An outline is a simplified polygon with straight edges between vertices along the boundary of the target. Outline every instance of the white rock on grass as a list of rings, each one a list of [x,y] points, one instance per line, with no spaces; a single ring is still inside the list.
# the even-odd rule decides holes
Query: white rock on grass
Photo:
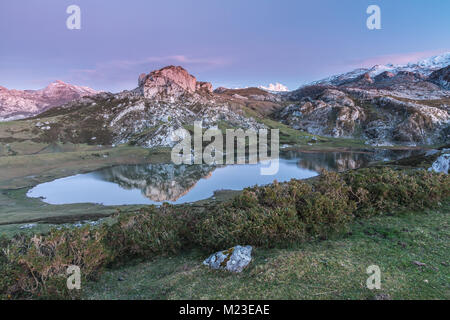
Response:
[[[428,170],[431,171],[448,174],[449,169],[450,165],[450,153],[446,153],[448,154],[443,154],[439,157],[437,159]]]
[[[19,227],[21,229],[31,229],[33,228],[38,224],[34,223],[29,223],[31,224],[26,224]]]
[[[218,252],[213,254],[205,260],[204,260],[203,264],[208,266],[214,269],[219,269],[226,270],[232,272],[242,272],[245,267],[250,263],[252,259],[251,255],[252,251],[252,246],[247,246],[243,247],[238,245],[227,250]]]

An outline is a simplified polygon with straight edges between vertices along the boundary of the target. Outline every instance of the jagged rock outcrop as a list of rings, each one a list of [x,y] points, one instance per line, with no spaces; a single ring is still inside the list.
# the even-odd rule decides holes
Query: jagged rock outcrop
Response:
[[[217,127],[219,123],[234,127],[257,130],[266,126],[246,115],[242,109],[243,103],[224,95],[212,94],[212,84],[205,82],[199,82],[182,67],[169,66],[149,73],[140,75],[138,79],[138,86],[135,90],[121,92],[116,94],[108,93],[103,93],[90,97],[86,97],[45,112],[40,115],[40,122],[46,121],[50,124],[45,126],[45,130],[35,130],[40,136],[34,140],[41,140],[45,142],[66,141],[75,143],[116,144],[128,143],[149,148],[159,146],[170,147],[178,143],[180,128],[192,128],[195,121],[202,121],[204,128]],[[38,120],[31,125],[36,128]],[[53,117],[58,117],[56,122]]]
[[[383,146],[397,144],[417,145],[442,143],[450,140],[450,91],[448,87],[450,53],[417,63],[400,66],[387,65],[355,70],[351,72],[329,78],[291,92],[275,93],[256,88],[230,89],[220,87],[213,91],[211,83],[198,81],[182,67],[170,66],[139,76],[137,89],[115,93],[101,93],[77,99],[43,113],[40,120],[30,120],[27,136],[32,136],[33,141],[52,143],[58,141],[78,143],[113,144],[129,143],[147,147],[172,146],[177,143],[179,128],[192,128],[194,121],[202,121],[204,128],[221,126],[255,130],[266,127],[259,118],[270,117],[297,129],[324,136],[365,139],[368,144]],[[46,98],[55,101],[59,91],[54,88],[43,94]],[[8,89],[0,88],[0,103],[2,94]],[[11,142],[15,139],[9,136],[4,138]],[[18,139],[25,139],[22,128],[21,135]]]
[[[421,101],[394,97],[387,95],[385,91],[376,91],[359,88],[355,88],[323,86],[314,86],[310,88],[303,88],[291,96],[298,99],[297,103],[291,104],[275,114],[276,118],[295,129],[299,129],[314,134],[337,137],[352,137],[365,139],[368,143],[376,145],[405,144],[411,145],[441,143],[450,140],[450,110],[446,99],[431,101],[432,105],[426,100]],[[382,77],[391,77],[386,74]]]
[[[338,90],[325,88],[323,92],[312,99],[311,97],[304,98],[299,103],[289,105],[278,113],[278,118],[295,129],[306,131],[313,134],[333,136],[336,137],[349,137],[353,135],[356,127],[364,120],[366,116],[363,109],[355,104],[344,92]]]
[[[382,146],[397,144],[412,145],[442,143],[450,140],[450,93],[449,89],[450,69],[450,53],[405,65],[378,65],[371,68],[363,68],[322,80],[283,95],[286,101],[295,101],[273,116],[294,128],[316,134],[337,137],[351,137],[364,139],[370,144]]]
[[[98,92],[90,88],[68,84],[58,80],[49,84],[46,88],[39,90],[20,90],[8,89],[0,86],[0,121],[5,120],[13,120],[32,116],[49,109],[83,97],[98,94]]]
[[[188,73],[185,69],[179,66],[168,66],[159,70],[153,71],[148,74],[140,74],[138,83],[139,88],[145,98],[150,99],[166,100],[169,99],[176,99],[185,94],[193,94],[197,92],[208,93],[212,92],[212,84],[205,82],[197,82],[196,78]]]

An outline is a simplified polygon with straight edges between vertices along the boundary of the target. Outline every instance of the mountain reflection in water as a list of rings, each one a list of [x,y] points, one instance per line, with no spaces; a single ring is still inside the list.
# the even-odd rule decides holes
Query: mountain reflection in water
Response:
[[[406,150],[398,150],[376,149],[378,150],[363,152],[318,152],[290,151],[283,152],[282,157],[286,159],[298,159],[298,167],[319,172],[324,169],[330,171],[339,171],[337,172],[365,167],[371,162],[382,161],[395,160],[421,153],[423,151],[410,149]]]
[[[185,165],[163,164],[149,164],[147,165],[127,165],[117,166],[101,170],[93,173],[97,178],[106,181],[113,182],[125,189],[139,189],[145,197],[157,202],[171,201],[175,201],[188,192],[200,179],[209,177],[216,167],[205,165]]]
[[[249,186],[269,184],[275,180],[280,182],[287,181],[293,178],[304,179],[315,176],[323,169],[331,171],[340,171],[367,166],[371,162],[375,161],[392,160],[411,155],[419,152],[410,150],[402,151],[378,150],[374,152],[307,152],[289,151],[281,153],[278,173],[272,176],[264,176],[259,173],[263,164],[248,165],[250,164],[222,166],[161,164],[121,165],[56,180],[38,185],[28,192],[29,197],[43,197],[45,202],[53,204],[86,203],[101,203],[107,205],[144,204],[160,204],[164,202],[179,203],[192,202],[211,197],[215,191],[224,189],[239,190]]]

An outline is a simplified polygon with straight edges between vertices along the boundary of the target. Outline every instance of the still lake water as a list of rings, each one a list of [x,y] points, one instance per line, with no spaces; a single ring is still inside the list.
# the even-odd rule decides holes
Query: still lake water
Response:
[[[108,205],[154,204],[158,205],[167,202],[175,204],[197,201],[211,197],[218,190],[237,190],[256,185],[263,185],[271,183],[275,180],[281,182],[288,181],[293,178],[304,179],[318,175],[321,169],[332,171],[340,171],[367,166],[370,162],[391,160],[408,156],[418,151],[400,151],[378,150],[374,152],[301,152],[293,151],[281,153],[278,173],[269,176],[260,174],[260,169],[263,164],[251,164],[220,166],[195,165],[154,164],[132,165],[121,165],[103,169],[89,173],[76,175],[40,184],[33,188],[26,194],[30,197],[42,197],[45,202],[51,204],[95,203]]]

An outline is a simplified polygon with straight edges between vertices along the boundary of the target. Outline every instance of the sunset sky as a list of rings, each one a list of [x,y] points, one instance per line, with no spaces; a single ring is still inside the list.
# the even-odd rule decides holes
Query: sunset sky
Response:
[[[311,1],[289,0],[166,0],[162,1],[140,0],[121,1],[117,0],[0,0],[0,85],[8,88],[27,89],[40,88],[57,79],[102,90],[117,91],[136,87],[138,75],[171,64],[183,66],[200,80],[212,82],[214,86],[239,87],[266,85],[277,82],[287,85],[292,90],[304,84],[329,75],[379,63],[404,63],[444,52],[450,51],[450,0],[370,0],[319,0]],[[366,26],[366,9],[371,3],[381,7],[382,30],[368,30]],[[66,8],[73,3],[81,8],[81,30],[69,30],[66,26]]]

